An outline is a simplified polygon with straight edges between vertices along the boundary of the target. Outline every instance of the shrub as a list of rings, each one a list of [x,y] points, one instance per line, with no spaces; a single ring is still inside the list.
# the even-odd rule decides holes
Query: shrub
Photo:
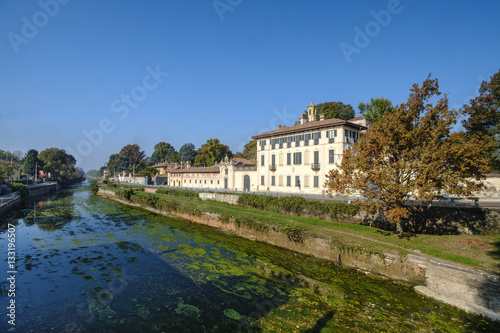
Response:
[[[243,194],[239,196],[238,200],[238,204],[255,208],[263,210],[267,210],[269,207],[274,206],[278,206],[278,199],[271,196],[263,195],[247,194]]]
[[[161,188],[157,190],[157,193],[175,196],[183,197],[200,200],[198,192],[194,191],[184,190],[171,189]]]
[[[288,197],[283,197],[279,198],[278,203],[280,208],[286,213],[298,215],[303,211],[305,204],[306,200],[304,198],[297,196],[292,196]]]
[[[89,188],[94,195],[99,191],[99,187],[97,183],[95,182],[94,182],[90,184]]]
[[[18,192],[18,194],[22,197],[20,198],[25,198],[29,196],[29,191],[28,186],[24,184],[14,183],[8,183],[8,185],[12,190],[14,192]]]
[[[117,192],[118,195],[130,201],[132,196],[134,193],[133,189],[129,188],[127,188],[123,190]]]
[[[305,236],[305,229],[300,228],[294,225],[290,224],[291,225],[286,226],[284,231],[288,239],[293,242],[302,244],[304,242]]]
[[[149,193],[146,198],[146,201],[148,205],[154,208],[157,208],[158,203],[159,199],[157,196],[151,193]]]

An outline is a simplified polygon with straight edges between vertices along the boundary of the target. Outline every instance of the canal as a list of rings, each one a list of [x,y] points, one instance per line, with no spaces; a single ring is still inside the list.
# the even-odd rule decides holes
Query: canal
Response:
[[[181,219],[158,215],[91,195],[85,182],[51,196],[24,203],[18,213],[7,221],[15,235],[15,296],[10,293],[8,252],[9,237],[6,223],[0,235],[2,281],[1,285],[0,332],[327,332],[487,332],[500,331],[500,324],[418,295],[409,286],[362,273],[264,244],[243,239]],[[7,308],[13,299],[15,303],[15,327],[8,315],[12,311]]]

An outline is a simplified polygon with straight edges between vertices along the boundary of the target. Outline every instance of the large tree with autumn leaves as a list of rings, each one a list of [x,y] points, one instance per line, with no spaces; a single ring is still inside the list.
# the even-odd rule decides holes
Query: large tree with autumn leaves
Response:
[[[409,205],[409,199],[421,204],[429,202],[444,194],[457,195],[469,195],[483,186],[481,180],[482,174],[488,171],[487,161],[481,152],[486,148],[483,141],[477,137],[467,138],[463,132],[452,132],[453,125],[457,122],[458,111],[449,109],[447,96],[439,98],[440,94],[437,78],[432,80],[429,76],[421,86],[414,84],[407,102],[397,106],[360,138],[359,142],[345,152],[340,166],[330,171],[328,175],[327,189],[329,194],[360,195],[365,198],[357,201],[361,208],[372,214],[382,214],[390,221],[396,222],[398,231],[402,231],[401,222],[407,220],[415,210],[421,209],[421,205]]]

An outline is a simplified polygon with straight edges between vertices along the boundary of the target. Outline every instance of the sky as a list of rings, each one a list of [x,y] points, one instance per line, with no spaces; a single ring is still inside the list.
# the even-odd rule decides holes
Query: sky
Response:
[[[230,0],[150,1],[128,0],[46,0],[34,1],[0,0],[0,149],[12,151],[58,147],[73,155],[84,170],[97,169],[108,161],[109,156],[128,144],[137,144],[150,156],[159,141],[171,143],[178,151],[184,143],[192,143],[198,148],[210,138],[217,138],[234,152],[241,151],[251,136],[277,128],[279,124],[292,125],[311,102],[339,101],[352,105],[359,115],[357,105],[376,97],[389,98],[394,105],[406,102],[413,84],[421,84],[430,74],[439,80],[440,90],[448,95],[450,108],[458,108],[476,96],[480,84],[500,69],[500,2],[496,0],[468,1],[385,0],[381,1]]]

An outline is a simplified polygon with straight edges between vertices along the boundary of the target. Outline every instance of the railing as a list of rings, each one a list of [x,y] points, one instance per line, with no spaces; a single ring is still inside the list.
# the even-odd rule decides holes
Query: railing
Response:
[[[273,165],[269,165],[269,170],[272,171],[276,171],[277,167],[275,164],[271,164]]]
[[[320,163],[311,163],[311,166],[312,170],[316,171],[320,170]]]

